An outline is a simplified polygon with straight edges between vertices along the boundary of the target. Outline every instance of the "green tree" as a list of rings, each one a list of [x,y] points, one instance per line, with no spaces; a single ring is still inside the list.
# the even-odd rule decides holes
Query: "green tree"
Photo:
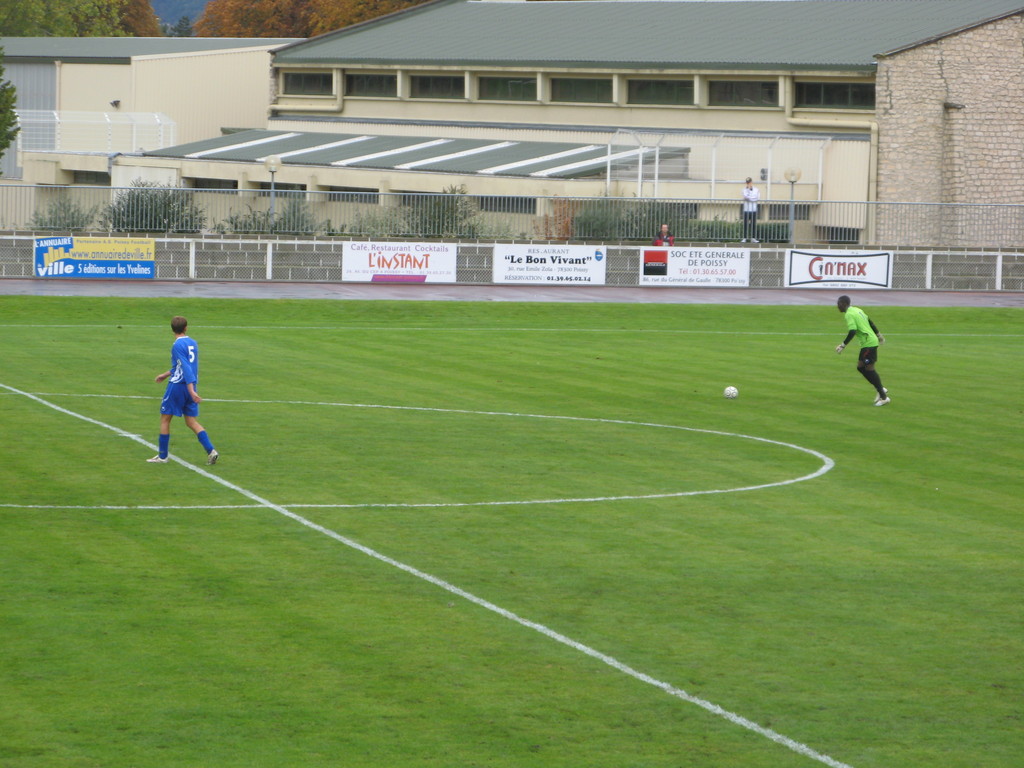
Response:
[[[0,0],[0,36],[36,36],[59,37],[122,36],[137,34],[159,34],[159,28],[148,0]]]
[[[170,37],[190,37],[194,36],[194,31],[191,19],[187,15],[180,17],[174,26],[164,25],[164,35]]]
[[[406,207],[404,218],[410,229],[410,234],[427,237],[464,238],[478,237],[481,233],[482,225],[480,210],[475,198],[469,196],[464,185],[453,185],[446,188],[441,195],[435,194],[410,195],[411,201]]]
[[[305,37],[328,32],[418,5],[425,0],[209,0],[194,27],[198,36],[246,37]]]
[[[15,112],[16,98],[16,88],[8,81],[3,79],[3,52],[0,48],[0,156],[14,143],[18,132],[17,117]]]
[[[694,211],[690,201],[636,200],[613,198],[595,198],[584,203],[573,216],[572,236],[580,239],[615,240],[650,240],[663,223],[668,224],[677,239],[691,239],[689,223]]]
[[[43,27],[45,15],[45,8],[42,0],[0,0],[0,36],[29,36],[38,34]]]
[[[158,37],[163,35],[160,23],[149,0],[121,0],[120,22],[122,30],[129,36],[144,37]]]
[[[191,193],[187,190],[163,187],[156,183],[137,179],[132,182],[131,188],[120,191],[115,199],[103,213],[100,219],[101,227],[109,231],[165,233],[184,233],[201,231],[206,223],[206,214],[193,200]]]
[[[309,205],[302,199],[295,198],[286,201],[281,212],[272,216],[269,211],[259,210],[248,207],[247,213],[233,213],[225,220],[217,225],[216,230],[223,233],[246,234],[314,234],[319,232],[338,235],[345,227],[334,227],[330,220],[318,220],[310,210]]]
[[[44,210],[36,211],[30,225],[32,229],[41,230],[77,231],[89,229],[96,216],[98,205],[87,209],[71,196],[72,189],[61,189],[56,192],[56,196],[47,206]]]

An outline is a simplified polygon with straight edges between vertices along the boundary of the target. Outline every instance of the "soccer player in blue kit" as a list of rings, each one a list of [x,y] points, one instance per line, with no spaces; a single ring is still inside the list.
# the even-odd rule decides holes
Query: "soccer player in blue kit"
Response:
[[[200,443],[207,452],[207,464],[214,465],[220,456],[197,418],[201,399],[197,392],[199,363],[197,343],[187,335],[187,319],[176,315],[171,321],[171,328],[176,337],[171,350],[171,369],[155,376],[155,382],[169,381],[160,408],[161,417],[158,455],[146,461],[150,463],[168,463],[171,419],[175,416],[184,417],[185,423],[196,435]]]

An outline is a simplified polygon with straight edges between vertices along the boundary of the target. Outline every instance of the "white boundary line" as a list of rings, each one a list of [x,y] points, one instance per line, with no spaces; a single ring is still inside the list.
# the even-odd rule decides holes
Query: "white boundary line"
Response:
[[[648,328],[637,329],[609,328],[545,328],[513,327],[491,328],[410,326],[348,326],[338,325],[316,326],[238,326],[204,325],[204,330],[259,331],[286,331],[395,332],[400,333],[419,332],[468,333],[541,333],[654,334],[711,335],[752,336],[834,337],[835,333],[826,331],[814,332],[769,332],[734,330]],[[1024,334],[952,333],[902,332],[886,333],[886,339],[921,338],[1008,338],[1013,339],[1024,338]],[[109,329],[116,324],[118,328],[154,330],[152,325],[119,324],[114,323],[96,324],[32,324],[0,323],[0,328],[33,329],[46,329],[69,328],[81,329],[98,328]]]
[[[801,743],[708,701],[632,668],[612,657],[576,641],[541,624],[529,620],[434,576],[385,555],[318,524],[202,468],[171,455],[172,460],[186,468],[231,490],[308,528],[379,561],[427,582],[524,627],[535,631],[559,643],[595,659],[639,681],[660,689],[670,695],[697,706],[712,714],[766,738],[775,743],[832,768],[853,768]],[[61,407],[40,397],[1,383],[0,387],[14,394],[20,395],[56,411],[106,429],[151,448],[156,447],[145,439],[114,426]]]
[[[233,403],[271,405],[293,405],[392,410],[421,412],[582,422],[676,430],[749,440],[792,449],[813,456],[823,463],[817,470],[807,475],[769,483],[740,487],[630,495],[466,502],[325,504],[318,505],[290,504],[285,506],[296,508],[453,508],[503,506],[517,506],[661,499],[751,491],[788,485],[817,478],[834,468],[834,460],[820,452],[794,444],[745,434],[683,426],[612,419],[568,416],[437,408],[427,407],[342,403],[338,402],[204,398],[204,402]],[[132,395],[37,393],[42,396],[129,399],[153,399],[146,396]]]

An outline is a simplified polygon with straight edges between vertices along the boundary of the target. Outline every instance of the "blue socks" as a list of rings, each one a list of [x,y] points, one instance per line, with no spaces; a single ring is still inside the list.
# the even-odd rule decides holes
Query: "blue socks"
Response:
[[[158,444],[160,458],[167,458],[169,451],[170,435],[160,434]],[[214,450],[214,447],[205,430],[197,434],[198,440],[208,454]]]
[[[214,447],[208,436],[205,430],[204,431],[197,433],[197,438],[208,454],[213,451]]]

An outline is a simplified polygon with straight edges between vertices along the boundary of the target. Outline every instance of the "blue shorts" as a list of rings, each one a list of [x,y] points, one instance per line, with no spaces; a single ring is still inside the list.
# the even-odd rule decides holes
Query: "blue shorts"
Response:
[[[193,401],[189,394],[187,386],[182,384],[174,384],[168,386],[161,404],[160,413],[165,415],[198,417],[199,405]]]

